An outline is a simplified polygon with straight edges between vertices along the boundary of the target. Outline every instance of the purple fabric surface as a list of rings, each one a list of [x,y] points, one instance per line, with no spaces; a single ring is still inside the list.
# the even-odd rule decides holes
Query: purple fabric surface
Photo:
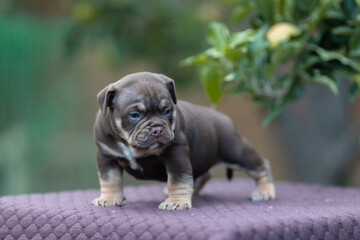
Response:
[[[360,190],[348,188],[325,187],[314,185],[283,183],[276,183],[277,189],[277,200],[265,202],[248,202],[248,197],[254,186],[253,182],[245,180],[235,180],[231,182],[220,180],[211,180],[205,187],[199,197],[193,197],[193,209],[185,211],[165,211],[157,209],[158,204],[165,199],[162,193],[165,184],[131,187],[125,187],[125,193],[127,200],[122,207],[112,207],[104,208],[92,206],[91,201],[100,194],[98,190],[77,191],[0,197],[0,239],[148,239],[310,239],[360,239]]]

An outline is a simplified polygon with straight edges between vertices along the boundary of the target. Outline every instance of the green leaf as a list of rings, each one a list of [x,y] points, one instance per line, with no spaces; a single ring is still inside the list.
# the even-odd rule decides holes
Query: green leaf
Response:
[[[342,64],[350,67],[355,71],[360,73],[360,65],[355,62],[349,58],[341,54],[334,52],[328,51],[316,45],[311,44],[311,46],[309,43],[309,48],[317,53],[319,57],[320,57],[322,61],[326,62],[334,60],[336,60],[340,62]]]
[[[257,30],[254,36],[254,40],[250,42],[250,49],[253,54],[258,54],[259,52],[263,52],[269,46],[269,42],[267,40],[265,36],[266,35],[267,27],[265,26]]]
[[[202,64],[206,62],[206,54],[202,53],[201,54],[194,56],[187,57],[187,58],[181,61],[180,62],[180,66],[185,67],[183,66],[188,66],[193,65]]]
[[[325,17],[328,18],[336,20],[344,20],[345,17],[343,12],[338,10],[339,9],[330,9],[326,12]]]
[[[282,113],[286,105],[284,104],[277,104],[273,103],[269,108],[265,117],[262,124],[266,127],[267,126],[277,117]]]
[[[212,58],[218,59],[219,58],[223,57],[224,55],[225,54],[221,51],[215,48],[211,48],[207,50],[204,53],[208,56]]]
[[[338,87],[336,82],[337,81],[325,75],[319,74],[315,74],[312,78],[312,82],[318,84],[320,84],[326,86],[336,95],[340,94],[339,93]]]
[[[201,81],[206,93],[209,98],[211,102],[216,104],[221,98],[222,94],[221,87],[222,78],[219,67],[214,66],[206,66],[202,68],[201,73]]]
[[[326,15],[328,10],[332,8],[331,7],[337,6],[338,3],[342,1],[343,0],[320,0],[318,6],[317,6],[311,11],[310,15],[307,20],[307,29],[311,31],[315,29],[319,23],[320,24],[324,19],[325,15]]]
[[[302,61],[300,62],[295,66],[298,71],[307,70],[316,64],[320,63],[321,61],[321,60],[318,56],[314,55],[310,56],[309,56]]]
[[[300,53],[303,48],[303,44],[302,42],[294,41],[293,42],[289,42],[282,44],[281,44],[277,47],[276,47],[272,53],[271,58],[272,63],[277,64],[287,61],[295,57]]]
[[[329,76],[321,74],[321,73],[319,70],[315,69],[313,75],[311,75],[308,73],[304,71],[301,71],[300,74],[301,78],[303,79],[305,83],[309,83],[318,84],[326,86],[336,95],[338,95],[339,92],[337,84],[335,79],[329,77]]]
[[[224,46],[228,43],[230,36],[229,31],[226,25],[222,23],[218,22],[212,22],[209,26],[209,27],[206,38],[208,43],[213,46],[217,48],[220,48]]]
[[[341,26],[337,27],[331,30],[332,33],[336,35],[348,35],[352,34],[353,30],[353,28],[346,26]]]
[[[233,35],[229,44],[229,48],[232,49],[233,49],[247,42],[251,42],[254,38],[255,32],[253,29],[247,29],[247,30],[240,32],[237,33]]]
[[[232,72],[230,73],[224,77],[224,81],[229,82],[234,81],[238,76],[238,74],[234,72]]]
[[[359,27],[355,29],[357,30],[352,31],[354,32],[353,33],[350,38],[349,43],[350,53],[348,54],[352,57],[360,57],[360,27]]]
[[[245,46],[244,46],[240,48],[236,48],[233,50],[227,49],[225,53],[225,57],[229,60],[235,65],[236,65],[246,56],[248,52],[248,48]]]

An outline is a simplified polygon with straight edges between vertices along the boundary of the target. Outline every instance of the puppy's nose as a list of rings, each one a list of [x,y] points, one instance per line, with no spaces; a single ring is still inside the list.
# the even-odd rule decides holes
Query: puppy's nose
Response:
[[[154,137],[160,137],[163,133],[163,127],[159,126],[155,126],[151,128],[152,133]]]

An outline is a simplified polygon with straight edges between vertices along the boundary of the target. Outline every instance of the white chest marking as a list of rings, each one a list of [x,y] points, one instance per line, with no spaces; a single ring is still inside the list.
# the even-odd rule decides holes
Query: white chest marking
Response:
[[[130,167],[135,170],[138,169],[142,170],[141,169],[141,167],[137,164],[135,159],[135,155],[131,149],[121,142],[117,142],[117,146],[118,146],[120,151],[115,150],[111,148],[105,144],[101,142],[98,142],[99,145],[105,154],[111,155],[115,157],[117,157],[124,158],[128,160],[130,164]]]
[[[125,156],[120,152],[116,151],[113,149],[104,144],[105,143],[98,142],[99,145],[105,154],[111,155],[117,157],[125,158]]]

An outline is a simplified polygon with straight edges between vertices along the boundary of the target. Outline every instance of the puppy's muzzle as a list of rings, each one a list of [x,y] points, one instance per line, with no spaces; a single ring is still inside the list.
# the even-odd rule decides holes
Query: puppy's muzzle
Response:
[[[154,126],[152,127],[151,128],[151,134],[156,138],[158,138],[162,136],[163,134],[164,128],[161,126]]]
[[[140,148],[144,148],[154,149],[160,146],[166,145],[168,142],[172,140],[172,135],[173,135],[170,130],[170,129],[165,126],[164,123],[155,121],[144,128],[136,135],[136,146]]]

